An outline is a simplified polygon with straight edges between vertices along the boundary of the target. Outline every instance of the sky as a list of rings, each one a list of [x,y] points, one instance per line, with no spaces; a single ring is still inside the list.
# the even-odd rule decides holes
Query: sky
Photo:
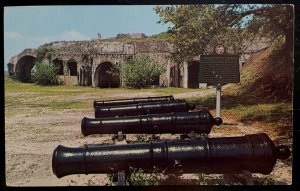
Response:
[[[4,7],[4,70],[7,70],[7,63],[9,62],[10,58],[27,48],[36,48],[48,42],[64,40],[90,40],[96,37],[99,32],[103,38],[114,37],[119,33],[143,33],[148,36],[162,32],[167,30],[169,25],[165,24],[158,24],[159,17],[152,8],[156,7],[152,5],[138,5],[134,6],[116,5],[112,6],[104,5],[95,5],[91,6],[30,6],[8,7]]]

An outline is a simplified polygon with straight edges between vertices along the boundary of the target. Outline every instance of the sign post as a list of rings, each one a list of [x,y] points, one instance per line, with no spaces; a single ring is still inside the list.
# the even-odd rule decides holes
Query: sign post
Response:
[[[216,89],[216,117],[219,117],[220,119],[221,115],[221,85],[222,84],[218,83]]]
[[[223,45],[219,44],[214,48],[214,55],[200,55],[200,62],[198,80],[199,83],[208,83],[208,85],[212,85],[216,86],[216,117],[221,117],[221,86],[230,83],[238,83],[240,82],[239,59],[239,55],[231,55],[225,54],[225,49]]]

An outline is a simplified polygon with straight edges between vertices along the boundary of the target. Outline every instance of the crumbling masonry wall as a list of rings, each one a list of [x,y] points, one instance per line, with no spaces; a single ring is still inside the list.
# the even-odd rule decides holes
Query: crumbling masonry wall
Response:
[[[141,54],[149,55],[152,59],[166,68],[166,72],[159,77],[159,86],[165,86],[184,87],[185,80],[184,77],[183,67],[178,64],[173,62],[170,57],[173,47],[170,43],[153,41],[154,42],[134,42],[130,43],[114,42],[107,42],[99,40],[95,41],[63,41],[48,43],[41,46],[37,49],[27,49],[12,58],[8,65],[10,75],[15,77],[20,81],[25,70],[30,70],[33,66],[26,62],[25,58],[33,58],[28,60],[39,59],[43,63],[55,63],[59,65],[61,73],[57,76],[61,85],[79,85],[97,87],[104,82],[100,82],[105,74],[105,70],[111,65],[125,63],[131,59]],[[75,75],[74,70],[76,70]]]

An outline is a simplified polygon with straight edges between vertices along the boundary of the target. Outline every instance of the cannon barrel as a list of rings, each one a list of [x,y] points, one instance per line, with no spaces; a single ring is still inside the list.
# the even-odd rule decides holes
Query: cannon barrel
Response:
[[[133,116],[123,117],[94,118],[94,119],[85,117],[82,119],[81,126],[81,131],[84,136],[95,134],[117,134],[120,130],[125,134],[135,134],[139,133],[144,134],[155,134],[170,133],[175,134],[184,133],[188,133],[192,131],[196,133],[204,133],[209,134],[214,124],[215,125],[219,125],[223,122],[221,118],[213,118],[213,117],[208,110],[202,110],[197,112],[177,112],[171,113],[153,114]]]
[[[184,112],[195,108],[195,106],[193,105],[189,105],[189,104],[182,100],[175,100],[171,102],[168,101],[143,103],[126,105],[110,106],[99,106],[95,107],[95,117],[97,118],[121,116],[131,116],[142,115],[160,113],[180,112]]]
[[[114,100],[98,101],[94,101],[93,106],[94,104],[94,109],[97,106],[111,106],[122,105],[135,104],[149,102],[169,101],[174,101],[174,97],[172,96],[160,96],[158,97],[145,97],[129,99],[122,99]]]
[[[288,147],[284,146],[275,147],[274,143],[270,139],[267,134],[254,134],[240,137],[210,138],[205,138],[198,140],[192,140],[188,141],[184,140],[178,141],[151,142],[142,144],[118,145],[86,145],[81,148],[71,148],[60,145],[54,150],[52,161],[52,171],[58,178],[72,174],[116,173],[121,169],[128,173],[130,167],[140,168],[145,172],[151,172],[155,166],[156,171],[170,173],[176,172],[183,173],[240,173],[245,170],[255,173],[270,174],[275,164],[277,159],[285,159],[289,157],[290,153]]]

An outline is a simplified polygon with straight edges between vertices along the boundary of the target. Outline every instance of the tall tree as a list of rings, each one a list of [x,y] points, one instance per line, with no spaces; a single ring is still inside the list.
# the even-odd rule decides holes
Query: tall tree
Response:
[[[172,23],[173,25],[169,30],[172,32],[173,40],[175,47],[173,58],[178,61],[190,60],[195,56],[205,53],[209,45],[212,46],[219,42],[223,43],[225,46],[230,47],[229,52],[232,53],[240,53],[243,49],[243,41],[250,41],[256,38],[257,39],[264,37],[272,41],[279,37],[283,37],[285,40],[286,59],[289,64],[292,60],[293,36],[293,7],[290,5],[278,5],[274,4],[270,5],[253,5],[227,4],[224,5],[192,5],[170,6],[158,6],[155,8],[156,12],[160,17],[160,23]]]

